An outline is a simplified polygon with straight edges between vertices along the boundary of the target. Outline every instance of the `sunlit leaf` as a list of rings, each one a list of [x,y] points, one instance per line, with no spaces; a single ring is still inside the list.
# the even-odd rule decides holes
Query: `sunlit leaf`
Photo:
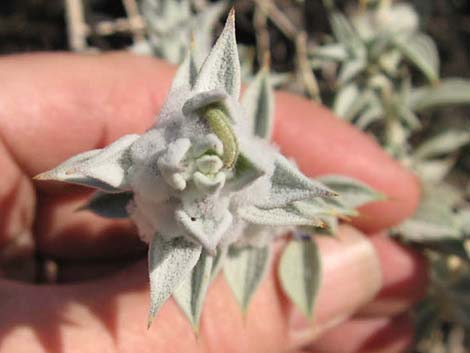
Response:
[[[224,267],[225,278],[243,311],[246,312],[253,295],[262,281],[267,270],[271,251],[271,246],[261,248],[248,247],[242,248],[230,248]]]
[[[451,105],[466,104],[470,104],[470,80],[468,80],[457,78],[450,78],[442,80],[434,86],[426,86],[412,90],[410,100],[410,108],[415,111],[421,111]]]
[[[396,46],[400,49],[404,56],[418,68],[427,77],[429,81],[434,82],[438,80],[439,76],[439,57],[436,45],[432,39],[428,35],[421,33],[416,33],[409,36],[397,36],[395,42]]]
[[[197,263],[189,274],[172,294],[174,298],[189,320],[195,332],[198,332],[200,319],[204,302],[211,279],[213,261],[213,257],[203,251]]]
[[[295,305],[307,318],[312,319],[314,306],[321,280],[321,270],[319,254],[315,241],[309,239],[307,240],[291,240],[282,253],[279,265],[279,277],[283,289],[289,298]]]
[[[449,130],[439,134],[427,140],[417,147],[413,153],[413,157],[417,159],[425,159],[439,157],[456,151],[466,144],[470,143],[470,128],[468,131],[456,130]]]
[[[158,234],[154,236],[150,245],[149,254],[150,297],[149,327],[161,306],[190,273],[198,261],[201,254],[202,247],[180,237],[167,241]]]
[[[250,84],[244,94],[242,104],[246,111],[248,119],[252,128],[254,134],[270,141],[272,132],[274,120],[274,99],[272,86],[270,80],[268,68],[263,68]]]

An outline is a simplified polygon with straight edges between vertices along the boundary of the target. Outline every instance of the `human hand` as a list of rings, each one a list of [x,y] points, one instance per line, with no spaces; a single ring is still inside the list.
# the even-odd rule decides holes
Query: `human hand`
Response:
[[[133,227],[128,222],[103,219],[88,212],[74,212],[84,202],[91,192],[77,186],[44,183],[32,184],[31,177],[82,151],[103,147],[126,133],[140,133],[150,126],[168,91],[174,69],[157,60],[121,54],[86,56],[63,54],[41,54],[0,58],[0,166],[3,181],[0,185],[0,256],[28,237],[34,237],[37,253],[61,262],[59,278],[68,284],[36,285],[0,280],[0,352],[172,352],[296,352],[303,348],[309,352],[403,352],[412,338],[412,325],[404,313],[422,295],[426,285],[424,260],[386,237],[380,232],[414,212],[419,195],[416,179],[392,160],[370,139],[333,116],[325,109],[303,99],[284,93],[277,93],[275,141],[286,155],[295,158],[301,170],[308,175],[335,173],[356,177],[389,196],[389,200],[361,208],[362,216],[352,222],[355,227],[343,226],[338,240],[319,238],[323,267],[323,281],[316,307],[314,325],[305,322],[283,295],[272,270],[253,299],[245,322],[221,275],[211,286],[204,310],[199,341],[194,338],[190,326],[172,300],[165,304],[150,330],[146,330],[148,302],[147,266],[142,260],[115,273],[85,282],[79,279],[137,259],[145,253]]]

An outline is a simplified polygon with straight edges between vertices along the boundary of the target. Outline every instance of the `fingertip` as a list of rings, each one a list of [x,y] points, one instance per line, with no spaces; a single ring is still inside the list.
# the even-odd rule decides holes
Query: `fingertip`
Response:
[[[402,245],[384,234],[381,234],[370,237],[371,241],[375,248],[381,264],[383,283],[383,287],[375,299],[362,310],[361,314],[367,316],[390,315],[406,311],[413,305],[424,297],[427,291],[429,282],[428,265],[427,261],[424,255],[408,247]]]
[[[401,315],[393,318],[386,317],[370,319],[354,319],[340,325],[322,336],[310,347],[309,352],[324,353],[358,352],[365,353],[404,353],[408,351],[413,341],[413,335],[414,329],[409,315]]]

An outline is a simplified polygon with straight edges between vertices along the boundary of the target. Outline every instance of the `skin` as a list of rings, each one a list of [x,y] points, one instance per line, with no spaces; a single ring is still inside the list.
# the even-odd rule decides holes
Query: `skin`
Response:
[[[203,315],[199,340],[195,339],[188,324],[172,300],[165,304],[150,330],[146,330],[148,291],[146,262],[141,259],[145,249],[139,241],[133,226],[126,222],[105,220],[86,212],[74,212],[88,197],[89,191],[77,186],[31,181],[32,176],[51,168],[67,158],[82,151],[103,147],[124,134],[143,132],[151,125],[164,100],[175,69],[160,61],[123,54],[88,56],[65,54],[37,54],[0,58],[0,167],[2,178],[0,186],[0,259],[4,263],[27,252],[25,244],[34,244],[36,253],[61,261],[60,275],[65,284],[40,286],[0,279],[0,352],[195,352],[405,352],[412,339],[413,327],[406,311],[424,294],[427,279],[425,261],[418,255],[387,238],[382,231],[414,213],[419,197],[419,187],[416,177],[388,157],[373,140],[335,117],[325,108],[286,93],[277,93],[274,140],[285,154],[294,158],[305,173],[312,176],[331,173],[342,173],[362,180],[388,196],[388,200],[363,207],[360,218],[341,228],[340,241],[322,238],[319,242],[324,266],[324,282],[319,296],[313,324],[303,320],[282,293],[275,276],[276,257],[272,269],[256,294],[244,320],[222,277],[218,278],[210,289]],[[370,280],[371,272],[381,275],[382,281]],[[103,273],[100,278],[89,278]]]

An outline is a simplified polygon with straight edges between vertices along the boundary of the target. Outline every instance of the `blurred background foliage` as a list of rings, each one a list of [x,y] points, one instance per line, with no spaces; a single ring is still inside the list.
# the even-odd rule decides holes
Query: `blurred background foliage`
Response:
[[[470,0],[414,0],[395,2],[386,0],[260,0],[215,1],[201,0],[51,0],[1,0],[0,5],[0,54],[7,54],[38,51],[88,51],[131,50],[140,54],[157,56],[176,63],[181,61],[190,42],[191,32],[196,32],[197,41],[205,46],[220,32],[227,9],[234,5],[237,11],[237,31],[245,83],[249,81],[269,57],[272,81],[275,86],[321,101],[344,119],[352,122],[372,136],[390,153],[405,165],[415,170],[422,179],[423,193],[420,207],[415,216],[392,230],[391,235],[422,249],[430,259],[432,280],[428,297],[416,308],[417,332],[416,353],[462,353],[470,350],[470,84]]]

